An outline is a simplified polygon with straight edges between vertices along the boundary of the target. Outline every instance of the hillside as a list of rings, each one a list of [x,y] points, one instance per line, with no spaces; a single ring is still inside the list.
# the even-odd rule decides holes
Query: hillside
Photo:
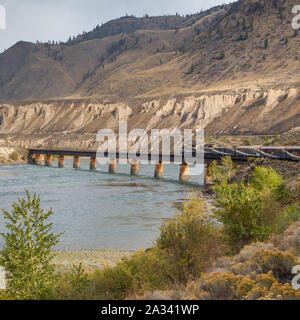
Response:
[[[34,43],[19,42],[0,55],[0,134],[21,134],[20,129],[28,128],[23,134],[80,133],[93,134],[100,126],[114,126],[117,119],[115,109],[125,109],[126,117],[133,123],[149,129],[154,126],[205,127],[209,134],[268,134],[283,133],[300,126],[300,55],[299,51],[300,37],[291,27],[291,9],[294,2],[281,0],[241,0],[232,4],[219,6],[198,14],[187,16],[144,17],[140,18],[126,16],[96,27],[93,31],[81,34],[65,43]],[[51,120],[44,121],[42,110],[50,110]],[[23,112],[27,115],[22,119],[18,116]],[[81,120],[73,121],[78,116]],[[96,110],[94,115],[90,110]],[[107,113],[106,118],[101,115]]]

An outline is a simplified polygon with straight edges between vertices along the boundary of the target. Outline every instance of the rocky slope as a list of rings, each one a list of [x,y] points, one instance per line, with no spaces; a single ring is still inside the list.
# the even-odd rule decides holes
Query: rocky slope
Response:
[[[24,147],[29,146],[67,147],[85,148],[95,148],[97,130],[103,128],[111,128],[118,132],[119,120],[128,120],[128,130],[135,128],[141,128],[149,132],[154,128],[160,129],[167,128],[205,128],[208,135],[223,134],[259,134],[282,133],[286,131],[291,127],[296,127],[300,121],[300,87],[295,88],[233,91],[229,92],[219,92],[192,96],[144,101],[132,101],[132,104],[126,103],[107,104],[94,102],[90,100],[68,100],[6,104],[0,105],[0,137],[16,142],[18,146]]]
[[[95,133],[102,128],[117,129],[118,119],[127,119],[129,128],[143,128],[147,130],[154,128],[205,128],[208,135],[252,135],[277,134],[288,132],[300,126],[300,61],[299,50],[300,38],[291,26],[293,0],[241,0],[230,5],[223,5],[201,13],[185,17],[178,16],[137,18],[133,17],[124,17],[96,27],[93,31],[77,36],[66,43],[30,43],[20,42],[0,55],[0,132],[1,138],[22,146],[37,146],[41,145],[90,148],[94,147]]]

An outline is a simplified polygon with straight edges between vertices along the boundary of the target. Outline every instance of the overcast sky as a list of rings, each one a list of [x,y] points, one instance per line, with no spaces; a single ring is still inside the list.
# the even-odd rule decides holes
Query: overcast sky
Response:
[[[227,0],[0,0],[0,5],[4,6],[6,10],[6,30],[0,30],[0,53],[11,46],[18,41],[22,40],[35,42],[36,40],[45,41],[49,40],[62,41],[66,41],[70,35],[75,35],[84,31],[89,31],[97,25],[125,15],[126,13],[138,16],[142,16],[146,13],[152,15],[174,14],[177,12],[181,14],[188,14],[198,12],[202,9],[207,9],[213,6],[230,2]]]

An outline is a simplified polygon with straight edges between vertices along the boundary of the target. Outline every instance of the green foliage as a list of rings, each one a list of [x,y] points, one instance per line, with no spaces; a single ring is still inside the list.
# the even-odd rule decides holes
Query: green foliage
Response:
[[[267,49],[269,45],[269,41],[267,37],[266,37],[264,41],[264,48]]]
[[[132,288],[132,280],[131,275],[125,264],[119,264],[113,268],[106,268],[102,270],[95,271],[94,276],[95,288],[95,292],[99,298],[104,299],[123,299],[131,292]]]
[[[244,145],[247,146],[252,146],[253,144],[253,143],[252,139],[248,138],[247,137],[244,141]]]
[[[210,176],[211,176],[214,183],[220,183],[220,182],[225,180],[226,181],[231,180],[233,175],[236,171],[237,170],[236,166],[230,157],[223,157],[221,161],[221,165],[219,166],[215,160],[213,161],[212,162],[209,168]]]
[[[222,49],[220,52],[218,57],[216,58],[219,60],[221,60],[225,58],[225,51]]]
[[[250,30],[253,31],[254,29],[254,23],[253,16],[250,21]]]
[[[167,272],[167,265],[163,258],[161,251],[156,248],[154,248],[146,252],[138,252],[129,259],[125,259],[119,263],[113,268],[107,268],[95,271],[90,280],[94,283],[95,291],[95,296],[102,299],[122,299],[131,294],[140,294],[148,290],[152,290],[160,288],[163,289],[167,287],[170,282]]]
[[[254,170],[251,181],[251,185],[257,190],[263,192],[273,192],[277,190],[283,183],[283,179],[282,178],[273,168],[268,168],[256,166]]]
[[[90,282],[88,278],[88,274],[87,274],[82,266],[82,263],[78,264],[80,265],[74,265],[70,274],[70,283],[72,287],[75,291],[80,293],[84,292],[87,288],[89,286]]]
[[[52,224],[46,222],[53,213],[50,209],[46,214],[40,207],[40,197],[35,193],[32,198],[26,189],[26,199],[18,199],[18,203],[13,203],[11,213],[3,210],[6,228],[9,232],[0,234],[4,240],[4,244],[3,248],[0,252],[0,264],[9,272],[8,293],[15,299],[31,299],[46,298],[51,296],[55,280],[54,270],[56,269],[52,263],[53,255],[52,248],[57,244],[60,235],[55,235],[51,232]]]
[[[255,241],[264,241],[268,239],[271,234],[281,232],[293,221],[298,217],[298,213],[295,213],[292,208],[283,209],[282,202],[287,196],[287,188],[284,186],[282,177],[272,168],[256,167],[250,181],[246,186],[243,182],[229,184],[227,179],[221,179],[219,183],[216,183],[213,189],[217,196],[217,203],[218,209],[215,213],[217,219],[223,224],[224,232],[230,245],[234,252],[239,250],[245,245]]]
[[[222,250],[222,237],[220,228],[216,224],[212,217],[206,211],[203,202],[198,195],[194,195],[184,206],[181,213],[161,227],[161,233],[157,243],[159,249],[163,251],[166,260],[169,267],[169,275],[173,278],[175,282],[185,282],[190,278],[194,278],[200,275],[206,268],[210,266],[217,256],[221,254]]]
[[[247,29],[246,22],[245,18],[243,18],[243,30],[246,30]]]

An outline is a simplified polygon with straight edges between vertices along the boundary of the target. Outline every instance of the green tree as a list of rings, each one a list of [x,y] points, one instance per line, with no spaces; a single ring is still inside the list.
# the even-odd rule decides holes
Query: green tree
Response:
[[[266,36],[264,43],[264,48],[267,49],[269,45],[269,41],[267,37]]]
[[[54,255],[52,249],[58,242],[61,234],[56,235],[52,233],[52,223],[46,222],[53,213],[51,208],[46,214],[40,207],[40,197],[35,193],[32,198],[26,189],[26,198],[18,199],[18,203],[13,203],[11,212],[3,210],[6,225],[7,233],[0,233],[4,240],[4,244],[3,248],[0,252],[0,263],[6,270],[9,274],[8,283],[8,293],[15,299],[40,299],[52,297],[51,296],[55,281],[55,268],[52,262]]]
[[[243,30],[246,30],[247,29],[246,22],[245,18],[243,18]]]
[[[253,31],[254,29],[254,23],[253,16],[250,21],[250,30]]]
[[[225,58],[225,51],[222,49],[220,52],[218,57],[216,58],[219,60],[221,60]]]

